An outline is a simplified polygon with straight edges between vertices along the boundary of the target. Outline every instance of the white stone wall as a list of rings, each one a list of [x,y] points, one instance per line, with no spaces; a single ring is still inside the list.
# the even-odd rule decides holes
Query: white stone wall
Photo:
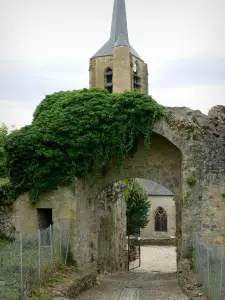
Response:
[[[148,198],[151,203],[151,207],[149,213],[149,222],[146,227],[142,230],[141,235],[142,238],[147,238],[151,239],[152,238],[167,238],[173,236],[175,236],[176,232],[176,207],[174,199],[173,201],[173,196],[149,196],[149,198]],[[155,232],[155,212],[160,205],[166,212],[167,214],[167,227],[168,231],[166,232]]]

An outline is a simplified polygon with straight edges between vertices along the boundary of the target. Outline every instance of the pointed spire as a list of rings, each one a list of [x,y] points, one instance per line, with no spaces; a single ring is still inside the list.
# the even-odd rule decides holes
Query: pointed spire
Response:
[[[110,39],[116,43],[119,38],[121,43],[123,43],[123,40],[125,40],[125,44],[129,44],[128,32],[127,25],[126,8],[125,4],[125,0],[114,0],[113,14],[112,19],[111,30]]]
[[[140,58],[138,54],[133,48],[130,44],[129,41],[127,23],[126,9],[125,0],[114,0],[113,14],[112,19],[110,38],[98,51],[93,57],[105,56],[112,55],[113,53],[113,48],[116,47],[122,46],[126,46],[130,47],[130,52],[135,56],[139,58]]]

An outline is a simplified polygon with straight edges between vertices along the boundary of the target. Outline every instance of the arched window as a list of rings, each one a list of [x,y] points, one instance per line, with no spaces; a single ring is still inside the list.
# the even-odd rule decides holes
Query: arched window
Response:
[[[155,231],[160,232],[167,232],[167,216],[166,212],[162,207],[158,207],[155,213]]]
[[[133,65],[133,88],[139,91],[140,91],[141,87],[141,83],[140,85],[141,80],[139,74],[139,67],[138,62],[135,62]]]
[[[112,69],[108,67],[105,71],[105,87],[111,94],[113,90],[113,74]]]

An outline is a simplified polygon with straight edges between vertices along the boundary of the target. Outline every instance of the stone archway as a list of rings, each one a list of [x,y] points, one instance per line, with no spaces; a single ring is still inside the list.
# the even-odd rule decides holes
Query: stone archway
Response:
[[[91,176],[86,180],[78,180],[76,187],[76,224],[72,244],[72,250],[76,258],[78,265],[95,268],[98,255],[97,243],[98,237],[98,205],[96,197],[105,187],[124,178],[143,178],[155,181],[170,189],[175,195],[177,206],[177,214],[178,260],[185,258],[191,258],[193,245],[193,237],[196,232],[209,235],[220,235],[225,219],[221,212],[221,208],[225,209],[225,204],[221,196],[225,191],[224,181],[225,175],[225,151],[223,145],[225,128],[222,113],[222,122],[218,116],[225,107],[212,110],[209,117],[198,111],[193,111],[187,108],[167,108],[165,117],[154,126],[154,134],[151,141],[151,149],[147,159],[145,161],[143,141],[139,140],[137,151],[126,158],[120,174],[114,166],[106,169],[99,180],[92,180]]]
[[[147,158],[145,158],[144,144],[142,139],[139,141],[137,149],[135,153],[129,155],[125,160],[122,169],[118,172],[117,168],[113,166],[104,171],[104,174],[96,181],[89,180],[89,181],[78,182],[77,195],[80,199],[77,203],[79,206],[78,211],[86,211],[87,215],[87,219],[82,219],[78,215],[80,229],[75,228],[83,233],[83,238],[86,234],[86,239],[79,238],[79,244],[84,244],[75,249],[76,257],[80,248],[82,250],[79,261],[84,261],[86,265],[91,256],[93,262],[98,260],[98,246],[96,241],[98,240],[101,233],[99,230],[99,220],[100,216],[99,211],[99,205],[97,195],[110,185],[126,178],[143,178],[151,180],[161,184],[166,187],[174,193],[176,201],[177,220],[176,221],[177,225],[178,249],[178,257],[179,257],[181,241],[181,216],[182,188],[182,153],[177,147],[165,138],[158,134],[153,134],[151,141],[151,147]],[[91,246],[87,247],[86,240],[90,241]],[[107,264],[108,257],[106,252],[105,260]],[[120,267],[114,265],[114,269],[118,269]],[[85,234],[84,232],[84,228],[86,228]],[[84,260],[84,254],[86,258]],[[85,253],[85,248],[87,252]]]

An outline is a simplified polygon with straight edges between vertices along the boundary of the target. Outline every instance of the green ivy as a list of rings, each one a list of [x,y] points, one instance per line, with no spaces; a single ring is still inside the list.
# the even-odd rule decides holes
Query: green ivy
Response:
[[[60,92],[49,95],[39,104],[34,113],[32,124],[15,131],[8,135],[5,146],[6,154],[6,168],[12,185],[18,194],[29,190],[30,198],[33,203],[37,202],[41,191],[51,189],[61,185],[74,183],[75,178],[85,178],[92,170],[98,175],[102,168],[111,164],[113,159],[117,158],[119,169],[128,152],[134,151],[138,138],[144,138],[146,151],[149,151],[149,143],[154,124],[163,114],[163,107],[153,100],[151,96],[135,92],[126,92],[119,94],[110,94],[107,90],[99,89],[85,89],[80,90]]]
[[[192,177],[187,178],[187,183],[191,186],[195,185],[196,181],[196,179],[195,178],[191,176]]]

